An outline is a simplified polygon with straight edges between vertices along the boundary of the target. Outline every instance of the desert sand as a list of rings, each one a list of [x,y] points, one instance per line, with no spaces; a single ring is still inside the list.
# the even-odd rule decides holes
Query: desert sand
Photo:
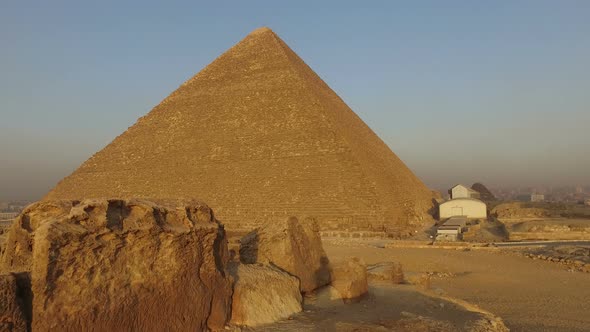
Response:
[[[353,254],[363,259],[369,264],[390,261],[401,262],[406,274],[430,272],[437,272],[445,277],[431,279],[431,287],[435,292],[464,300],[501,317],[511,331],[590,331],[590,287],[590,273],[569,272],[560,265],[551,262],[528,259],[512,250],[475,250],[427,248],[380,248],[358,242],[327,241],[323,245],[329,257],[347,256]]]
[[[468,310],[463,306],[439,297],[434,294],[420,292],[414,285],[388,285],[384,283],[372,283],[369,289],[369,294],[363,298],[359,302],[346,304],[339,302],[327,303],[315,298],[307,298],[303,313],[294,316],[289,320],[281,321],[274,324],[254,329],[251,331],[367,331],[402,331],[406,332],[425,331],[438,331],[442,332],[461,331],[481,331],[476,328],[479,324],[489,326],[489,321],[486,314]]]

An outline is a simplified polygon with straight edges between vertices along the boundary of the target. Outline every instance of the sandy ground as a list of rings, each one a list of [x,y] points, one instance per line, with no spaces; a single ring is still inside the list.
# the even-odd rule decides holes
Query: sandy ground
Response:
[[[469,311],[462,305],[441,298],[431,292],[423,293],[411,285],[395,285],[376,282],[371,282],[368,294],[357,302],[345,304],[340,301],[330,301],[320,296],[305,297],[304,312],[296,315],[289,319],[270,325],[241,331],[290,331],[354,331],[358,332],[399,331],[413,332],[422,331],[454,332],[459,331],[477,331],[478,323],[482,323],[489,327],[490,318],[476,311]]]
[[[475,332],[506,331],[504,323],[495,315],[456,298],[450,297],[437,288],[425,289],[420,282],[416,285],[410,282],[395,284],[390,281],[369,280],[369,292],[360,299],[346,304],[339,300],[330,300],[329,295],[321,290],[317,293],[305,296],[304,301],[304,311],[295,315],[288,319],[270,325],[253,328],[231,327],[232,331],[252,331],[263,332],[285,331],[289,332],[300,331],[344,331],[367,332],[390,331],[421,332],[433,331],[444,332],[454,332],[458,331]],[[369,242],[346,241],[338,240],[331,244],[324,240],[324,246],[331,259],[361,256],[365,262],[369,264],[391,261],[395,261],[389,250],[375,248],[373,241]],[[420,280],[423,274],[421,269],[414,269],[416,273],[408,272],[406,280]],[[378,241],[378,245],[383,245],[385,241]],[[430,268],[422,271],[436,271]]]
[[[550,262],[533,260],[505,251],[431,249],[421,248],[378,248],[360,244],[324,241],[324,247],[330,257],[359,256],[369,264],[389,261],[402,262],[405,272],[443,272],[453,276],[433,279],[431,283],[433,289],[453,297],[467,301],[502,317],[506,325],[513,331],[590,331],[590,273],[569,272],[559,265]]]

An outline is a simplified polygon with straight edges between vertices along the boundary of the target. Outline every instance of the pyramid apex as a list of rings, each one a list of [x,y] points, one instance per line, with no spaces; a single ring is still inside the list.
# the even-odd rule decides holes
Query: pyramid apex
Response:
[[[251,32],[250,35],[264,34],[267,33],[275,33],[268,27],[264,26],[256,29]]]

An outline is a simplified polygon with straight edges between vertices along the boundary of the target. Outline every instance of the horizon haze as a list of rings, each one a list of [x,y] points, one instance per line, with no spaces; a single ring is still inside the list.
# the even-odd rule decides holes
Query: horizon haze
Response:
[[[183,3],[177,6],[136,5],[114,5],[108,1],[86,5],[66,1],[57,3],[5,3],[0,5],[0,38],[3,42],[0,65],[0,199],[39,199],[79,165],[126,130],[175,89],[256,28],[268,25],[349,105],[428,187],[439,189],[458,183],[481,182],[490,187],[590,185],[590,131],[586,130],[590,120],[590,38],[590,3],[580,1],[552,2],[547,1],[499,2],[494,5],[464,2],[395,4],[385,2],[369,7],[357,7],[354,3],[284,4],[257,1],[256,10],[242,2],[227,9],[218,5]]]

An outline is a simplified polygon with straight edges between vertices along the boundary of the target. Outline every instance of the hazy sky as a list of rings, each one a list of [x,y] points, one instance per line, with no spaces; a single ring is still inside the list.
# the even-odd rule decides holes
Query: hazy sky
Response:
[[[211,1],[200,3],[196,1],[21,1],[1,0],[0,5],[0,199],[38,199],[61,179],[126,129],[182,83],[255,28],[268,25],[287,42],[410,167],[428,186],[440,188],[459,182],[484,181],[488,186],[590,184],[590,1],[321,1]]]

